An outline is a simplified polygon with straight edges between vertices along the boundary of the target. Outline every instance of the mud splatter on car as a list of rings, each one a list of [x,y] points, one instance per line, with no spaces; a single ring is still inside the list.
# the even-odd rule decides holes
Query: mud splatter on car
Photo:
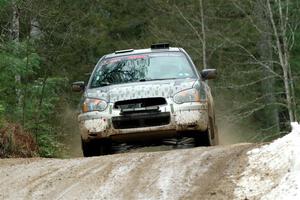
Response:
[[[215,119],[213,100],[209,87],[205,81],[216,77],[216,69],[205,69],[199,73],[186,51],[181,48],[171,47],[167,44],[157,44],[148,49],[128,50],[117,51],[111,54],[106,55],[101,58],[95,67],[89,81],[86,85],[81,81],[73,83],[72,87],[74,91],[83,91],[83,96],[81,102],[81,111],[78,117],[80,127],[82,142],[82,147],[84,156],[90,156],[106,154],[110,152],[111,144],[112,141],[146,140],[154,138],[164,138],[178,136],[189,136],[194,137],[197,145],[214,145],[218,144],[218,137]]]

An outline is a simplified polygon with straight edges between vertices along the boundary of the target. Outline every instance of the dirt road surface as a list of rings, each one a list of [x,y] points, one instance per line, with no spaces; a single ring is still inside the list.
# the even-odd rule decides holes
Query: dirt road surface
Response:
[[[27,159],[0,159],[0,199],[56,199],[149,199],[199,199],[203,200],[210,199],[223,199],[254,200],[259,199],[278,200],[300,200],[300,125],[292,122],[293,132],[268,144],[244,144],[210,147],[203,147],[152,152],[139,152],[133,151],[106,156],[87,158],[59,159],[43,159],[39,158]]]
[[[245,154],[255,146],[248,144],[241,145],[213,147],[205,147],[158,152],[126,153],[107,156],[87,158],[65,159],[42,159],[38,158],[30,159],[8,159],[0,160],[0,199],[233,199],[235,184],[235,179],[238,179],[247,162]]]

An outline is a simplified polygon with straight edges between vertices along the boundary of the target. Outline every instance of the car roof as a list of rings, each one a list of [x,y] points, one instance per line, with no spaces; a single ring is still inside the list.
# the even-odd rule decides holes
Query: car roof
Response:
[[[149,53],[160,52],[180,52],[181,50],[180,48],[176,47],[168,47],[170,48],[153,49],[149,48],[143,49],[134,49],[122,50],[114,52],[115,53],[108,54],[103,57],[108,58],[109,58],[121,56],[125,56],[137,54]]]

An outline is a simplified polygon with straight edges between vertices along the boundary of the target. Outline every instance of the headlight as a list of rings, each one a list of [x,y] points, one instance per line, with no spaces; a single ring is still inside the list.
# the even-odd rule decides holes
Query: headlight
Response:
[[[86,98],[83,103],[82,106],[82,112],[86,112],[95,111],[102,111],[106,109],[107,105],[107,104],[104,100],[91,98]]]
[[[180,104],[188,102],[200,102],[200,95],[199,91],[194,88],[186,90],[185,90],[178,93],[174,95],[173,99],[175,103]]]

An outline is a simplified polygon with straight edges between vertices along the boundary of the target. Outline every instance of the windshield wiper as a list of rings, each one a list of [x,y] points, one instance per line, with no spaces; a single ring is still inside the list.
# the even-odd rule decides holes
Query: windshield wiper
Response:
[[[144,78],[139,80],[140,82],[151,81],[165,80],[178,79],[176,78],[157,78],[153,79],[149,78],[146,79]]]
[[[98,85],[103,86],[107,86],[112,84],[108,82],[107,82],[102,82]]]
[[[150,81],[152,79],[148,79],[142,78],[144,79],[139,79],[140,82]]]

